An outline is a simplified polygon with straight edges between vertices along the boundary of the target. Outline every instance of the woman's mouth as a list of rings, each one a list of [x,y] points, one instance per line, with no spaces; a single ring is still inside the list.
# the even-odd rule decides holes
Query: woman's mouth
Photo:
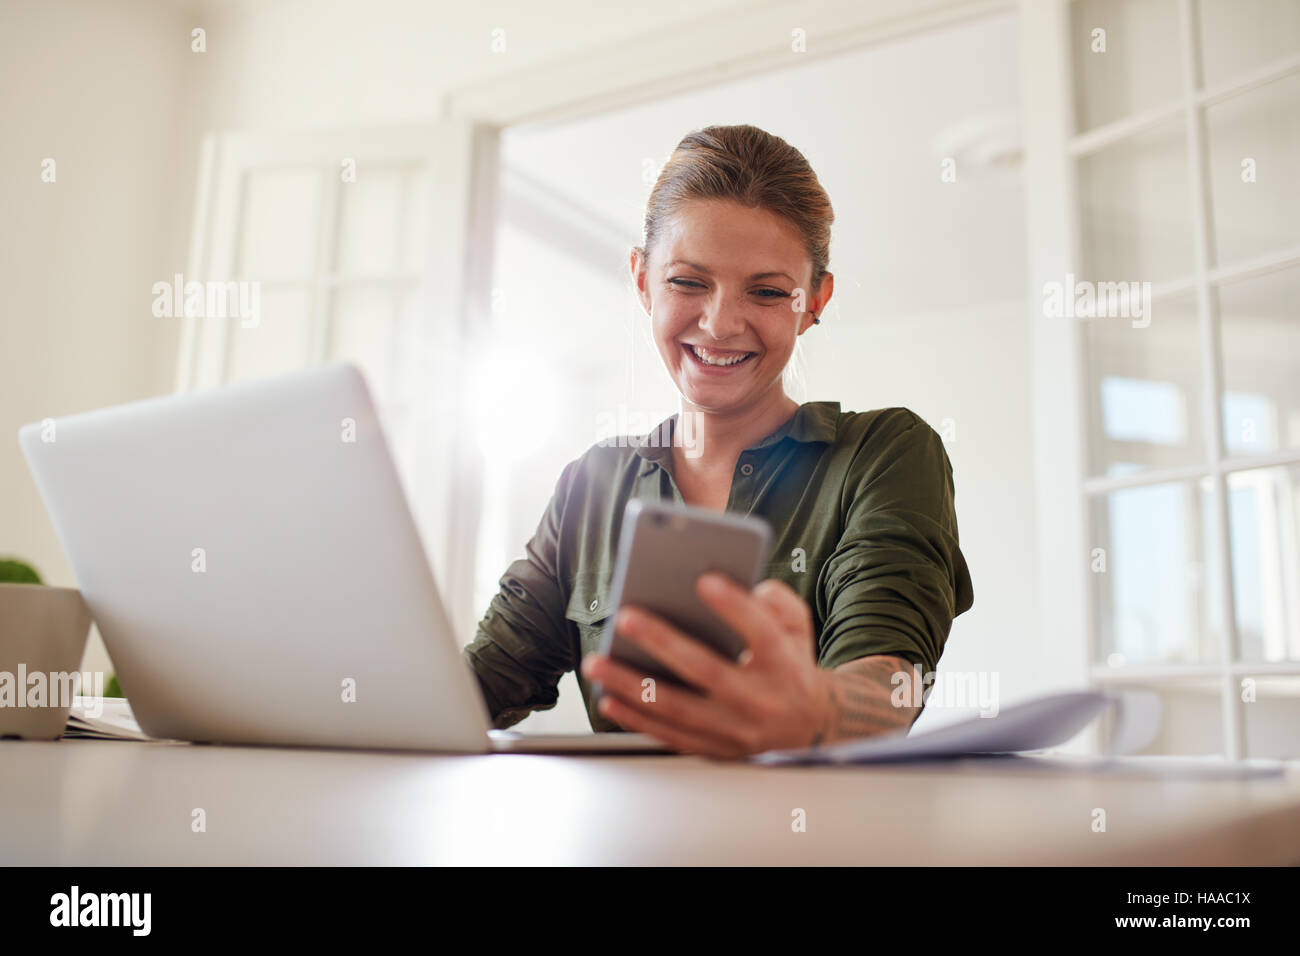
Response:
[[[726,371],[737,368],[745,364],[755,356],[755,352],[736,350],[728,350],[712,349],[683,343],[683,348],[697,366],[710,371]]]

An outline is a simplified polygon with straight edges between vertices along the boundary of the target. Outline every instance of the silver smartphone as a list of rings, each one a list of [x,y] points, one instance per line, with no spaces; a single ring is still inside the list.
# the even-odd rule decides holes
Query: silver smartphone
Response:
[[[650,677],[680,686],[683,682],[657,661],[614,632],[618,611],[624,605],[637,605],[660,616],[729,659],[736,659],[746,647],[744,640],[710,610],[696,594],[696,579],[708,570],[720,571],[748,589],[761,581],[771,546],[772,532],[767,522],[760,518],[677,504],[633,499],[625,509],[612,588],[613,611],[602,635],[601,652]],[[598,699],[603,689],[597,683],[592,690]]]

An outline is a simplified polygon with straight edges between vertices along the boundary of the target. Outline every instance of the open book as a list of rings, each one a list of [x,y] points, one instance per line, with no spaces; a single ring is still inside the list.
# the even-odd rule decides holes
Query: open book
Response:
[[[76,696],[74,700],[63,737],[68,738],[110,739],[145,741],[156,739],[143,733],[134,718],[126,699]]]

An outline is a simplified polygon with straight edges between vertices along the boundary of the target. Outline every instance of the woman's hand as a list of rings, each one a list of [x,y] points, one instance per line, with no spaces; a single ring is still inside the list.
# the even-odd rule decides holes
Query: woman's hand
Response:
[[[749,592],[720,573],[706,573],[697,580],[697,592],[703,601],[748,644],[738,661],[730,661],[643,608],[628,606],[619,610],[616,633],[637,645],[688,684],[693,690],[658,682],[651,700],[643,700],[642,675],[627,665],[595,652],[582,662],[583,675],[605,687],[598,711],[624,728],[652,735],[680,751],[732,758],[778,748],[806,747],[820,741],[833,719],[833,674],[816,665],[812,613],[806,602],[785,583],[769,578]]]

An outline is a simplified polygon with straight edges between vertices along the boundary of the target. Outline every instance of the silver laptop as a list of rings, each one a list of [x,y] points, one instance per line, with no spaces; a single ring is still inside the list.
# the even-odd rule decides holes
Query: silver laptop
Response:
[[[336,365],[284,376],[123,405],[22,427],[19,442],[142,731],[154,737],[204,742],[466,752],[630,752],[668,750],[649,736],[626,733],[543,735],[491,730],[482,694],[449,623],[363,377],[352,365]]]

